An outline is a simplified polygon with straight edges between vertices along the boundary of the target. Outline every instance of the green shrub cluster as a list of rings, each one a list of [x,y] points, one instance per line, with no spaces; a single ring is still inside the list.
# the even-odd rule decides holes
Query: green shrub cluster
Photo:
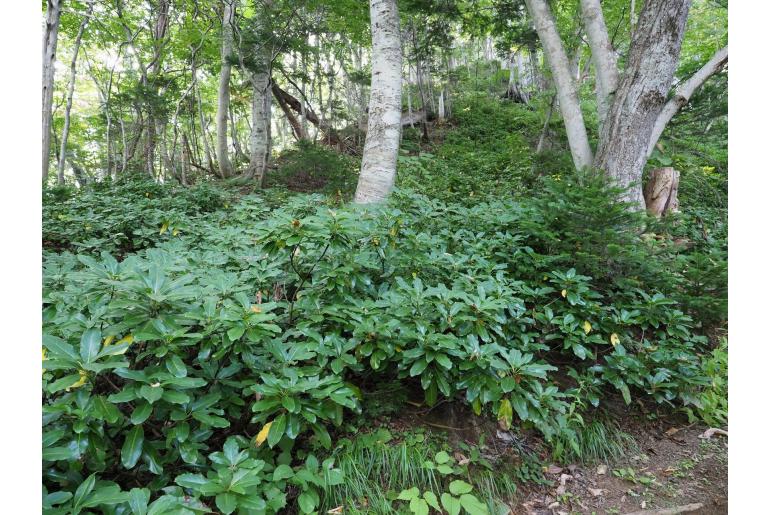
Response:
[[[517,424],[535,428],[549,441],[577,448],[582,415],[610,388],[619,391],[628,403],[634,396],[673,406],[703,407],[703,388],[713,383],[700,358],[710,347],[695,321],[703,308],[722,315],[724,290],[708,264],[701,275],[682,267],[686,250],[670,236],[639,237],[646,221],[609,200],[613,194],[597,175],[545,178],[538,194],[527,200],[489,200],[469,207],[403,191],[378,210],[331,206],[320,196],[279,197],[248,195],[232,206],[223,191],[194,189],[185,194],[170,186],[137,185],[127,195],[106,185],[48,205],[45,235],[58,234],[58,247],[79,252],[45,253],[43,290],[43,461],[46,512],[75,513],[98,507],[106,513],[198,513],[215,508],[224,513],[274,513],[291,504],[308,513],[323,505],[323,494],[344,480],[328,454],[349,415],[360,410],[362,379],[397,377],[420,386],[429,406],[444,398],[464,399],[478,415],[492,414],[505,428]],[[677,231],[688,234],[696,251],[710,245],[687,219],[680,219]],[[713,303],[694,302],[686,295],[695,280],[703,285],[699,295]],[[77,223],[98,224],[98,236],[85,240]]]

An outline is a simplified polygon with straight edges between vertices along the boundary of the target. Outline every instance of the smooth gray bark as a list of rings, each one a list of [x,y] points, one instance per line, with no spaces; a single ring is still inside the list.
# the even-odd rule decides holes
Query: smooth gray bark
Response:
[[[402,60],[401,39],[398,10],[396,0],[370,0],[370,7],[372,42],[372,76],[367,133],[364,148],[360,175],[354,199],[355,203],[375,203],[383,200],[391,193],[395,180],[401,128]]]
[[[61,10],[61,0],[47,0],[46,21],[43,39],[42,60],[42,176],[43,183],[47,180],[49,169],[49,163],[51,147],[52,111],[56,50],[58,39],[58,33]]]
[[[569,144],[574,164],[578,169],[591,166],[593,158],[576,89],[570,69],[570,64],[555,25],[553,17],[547,4],[546,0],[525,0],[529,13],[533,19],[536,30],[550,65],[556,86],[559,104],[566,129]]]
[[[75,84],[77,73],[77,60],[83,36],[85,29],[88,24],[93,7],[90,3],[87,13],[81,23],[75,40],[72,59],[70,65],[70,74],[64,116],[64,124],[59,155],[57,174],[57,182],[60,186],[64,184],[64,172],[66,160],[66,150],[69,134],[71,111]],[[108,164],[109,162],[109,153],[108,155]],[[108,166],[108,175],[109,173],[109,164]]]
[[[591,50],[592,58],[596,74],[596,95],[600,126],[604,124],[613,96],[618,87],[619,75],[614,51],[610,41],[599,0],[581,0],[581,10],[587,36]]]
[[[223,0],[222,39],[221,59],[222,63],[220,72],[218,94],[216,121],[217,137],[215,150],[221,177],[226,178],[233,175],[233,169],[228,153],[228,133],[227,129],[230,98],[231,63],[233,50],[233,27],[235,4],[235,0]]]

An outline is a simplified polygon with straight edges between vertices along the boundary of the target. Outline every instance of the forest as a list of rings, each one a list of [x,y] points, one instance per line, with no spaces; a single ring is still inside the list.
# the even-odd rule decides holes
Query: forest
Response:
[[[42,0],[42,514],[438,514],[499,515],[727,513],[728,0]]]

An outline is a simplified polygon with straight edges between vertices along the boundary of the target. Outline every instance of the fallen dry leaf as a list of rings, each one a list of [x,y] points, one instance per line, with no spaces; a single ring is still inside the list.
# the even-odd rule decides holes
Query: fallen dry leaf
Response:
[[[331,509],[327,511],[327,514],[338,514],[343,513],[343,506],[338,506],[338,507]]]
[[[604,464],[597,466],[596,474],[599,475],[604,475],[606,474],[608,470],[608,466]]]
[[[605,491],[604,489],[594,488],[588,488],[589,493],[591,493],[591,495],[595,497],[599,497],[603,495]]]
[[[680,428],[673,427],[669,429],[664,433],[664,434],[669,437],[675,434],[680,431]]]
[[[561,474],[560,479],[560,483],[561,485],[565,485],[567,481],[574,479],[572,475],[566,474]]]
[[[549,474],[560,474],[563,470],[564,469],[555,465],[552,464],[550,465],[544,469],[544,473],[545,472]]]

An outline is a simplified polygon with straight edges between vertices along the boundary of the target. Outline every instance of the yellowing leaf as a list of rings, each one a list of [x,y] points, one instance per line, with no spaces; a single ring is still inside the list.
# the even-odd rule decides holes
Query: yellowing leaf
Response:
[[[47,358],[46,348],[45,350],[45,348],[42,348],[42,359],[44,362]]]
[[[620,341],[619,337],[616,333],[612,333],[610,337],[610,343],[614,346],[616,346]]]
[[[498,420],[501,424],[504,430],[510,429],[512,421],[512,407],[511,403],[509,399],[505,399],[501,401],[500,406],[498,410]]]
[[[159,233],[161,235],[165,233],[167,231],[168,227],[168,223],[164,223],[161,227]]]
[[[134,340],[133,334],[129,334],[117,342],[116,341],[116,345],[126,343],[130,345]]]
[[[254,313],[261,313],[261,309],[259,306],[255,305],[251,306],[251,311]]]
[[[584,321],[583,326],[582,326],[585,333],[588,334],[591,332],[592,328],[592,326],[589,321]]]
[[[266,440],[271,426],[273,422],[271,421],[266,424],[260,431],[257,435],[255,439],[255,445],[258,447]]]
[[[562,297],[566,297],[567,295],[567,290],[565,289],[564,288],[561,292]]]
[[[69,391],[71,389],[78,388],[84,385],[87,380],[87,374],[88,373],[83,370],[78,371],[80,375],[80,379],[79,379],[69,387],[65,390]]]
[[[179,233],[179,229],[175,228],[172,233],[173,236],[177,236]]]
[[[104,339],[103,346],[106,347],[110,345],[114,339],[115,338],[114,335],[111,335]]]

